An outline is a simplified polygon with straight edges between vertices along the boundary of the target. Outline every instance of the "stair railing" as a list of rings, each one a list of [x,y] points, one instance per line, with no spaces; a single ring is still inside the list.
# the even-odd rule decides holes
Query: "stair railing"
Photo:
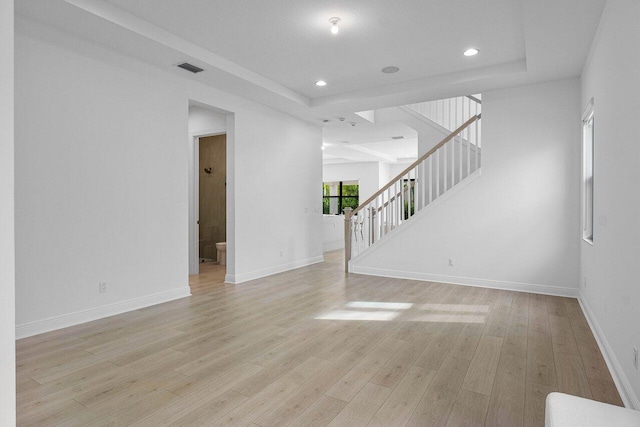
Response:
[[[345,208],[345,268],[348,272],[348,262],[355,256],[361,253],[400,225],[409,220],[420,210],[435,200],[481,167],[481,141],[479,132],[481,113],[469,119],[418,159],[355,209]]]
[[[481,100],[472,95],[458,97],[410,104],[406,106],[441,126],[451,131],[455,129],[471,117],[481,114]]]

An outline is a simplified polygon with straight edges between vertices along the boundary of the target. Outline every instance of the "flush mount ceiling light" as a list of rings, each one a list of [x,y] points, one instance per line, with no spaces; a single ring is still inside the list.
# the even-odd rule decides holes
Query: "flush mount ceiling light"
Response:
[[[338,34],[339,30],[338,24],[341,22],[341,19],[337,17],[333,17],[329,19],[329,21],[331,24],[331,33],[335,35],[336,34]]]
[[[323,87],[327,85],[327,82],[323,80],[319,80],[315,82],[315,85],[321,87]]]
[[[382,73],[390,74],[395,73],[399,71],[399,67],[395,66],[388,66],[381,69]]]
[[[479,50],[475,48],[470,48],[465,51],[464,50],[464,55],[467,56],[474,56],[478,54],[479,52]]]

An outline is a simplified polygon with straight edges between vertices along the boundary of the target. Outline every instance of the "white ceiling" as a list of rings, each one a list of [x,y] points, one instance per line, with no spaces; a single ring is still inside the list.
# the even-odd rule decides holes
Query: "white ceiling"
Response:
[[[323,160],[325,164],[334,163],[381,161],[388,163],[403,163],[417,159],[418,150],[417,133],[414,129],[402,123],[394,123],[374,124],[366,121],[353,126],[348,122],[332,121],[323,128]],[[400,136],[404,139],[391,139]]]
[[[505,63],[525,59],[521,4],[517,0],[487,0],[483,1],[447,0],[432,2],[421,0],[403,0],[402,4],[387,0],[320,1],[314,0],[225,1],[193,0],[185,2],[170,0],[107,0],[112,4],[310,98],[331,95],[479,67]],[[469,46],[486,46],[481,55],[472,59],[466,58],[461,54]],[[331,35],[329,17],[341,17],[339,35]],[[383,74],[380,70],[387,65],[398,65],[402,71],[394,75]],[[330,83],[320,89],[313,83],[321,78]]]
[[[331,0],[214,1],[210,0],[30,0],[16,2],[18,31],[32,20],[119,51],[178,75],[232,92],[317,123],[340,116],[361,122],[352,112],[483,91],[490,89],[580,75],[606,0],[432,0],[404,0],[400,2],[385,0],[352,0],[348,2]],[[187,60],[207,70],[195,76],[174,68],[174,64]],[[338,36],[330,34],[328,19],[338,15],[342,20]],[[469,46],[479,47],[480,55],[470,58],[464,57],[461,52]],[[388,64],[400,67],[400,72],[389,76],[379,70]],[[322,89],[313,84],[319,78],[330,83]]]

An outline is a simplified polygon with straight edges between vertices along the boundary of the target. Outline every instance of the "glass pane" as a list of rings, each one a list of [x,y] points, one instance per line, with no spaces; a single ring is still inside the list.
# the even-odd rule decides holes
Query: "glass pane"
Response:
[[[323,183],[323,196],[339,196],[339,182],[325,182],[327,183]]]
[[[358,187],[360,187],[356,184],[354,185],[346,185],[343,183],[342,191],[342,195],[345,196],[358,196]]]
[[[354,209],[358,207],[358,197],[343,197],[342,200],[343,206],[343,210],[345,207],[349,207],[353,209]]]
[[[339,210],[339,197],[335,196],[336,197],[324,197],[323,200],[323,214],[332,215],[336,215],[340,213]]]
[[[583,125],[583,178],[583,186],[584,190],[583,201],[583,238],[589,241],[593,241],[593,188],[594,142],[594,118],[592,114]]]

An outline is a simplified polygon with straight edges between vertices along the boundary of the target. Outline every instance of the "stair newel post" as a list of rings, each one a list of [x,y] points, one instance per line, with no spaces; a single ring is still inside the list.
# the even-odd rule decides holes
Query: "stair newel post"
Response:
[[[349,273],[348,272],[348,264],[351,258],[351,227],[352,211],[353,209],[349,207],[344,207],[345,225],[345,272]]]

